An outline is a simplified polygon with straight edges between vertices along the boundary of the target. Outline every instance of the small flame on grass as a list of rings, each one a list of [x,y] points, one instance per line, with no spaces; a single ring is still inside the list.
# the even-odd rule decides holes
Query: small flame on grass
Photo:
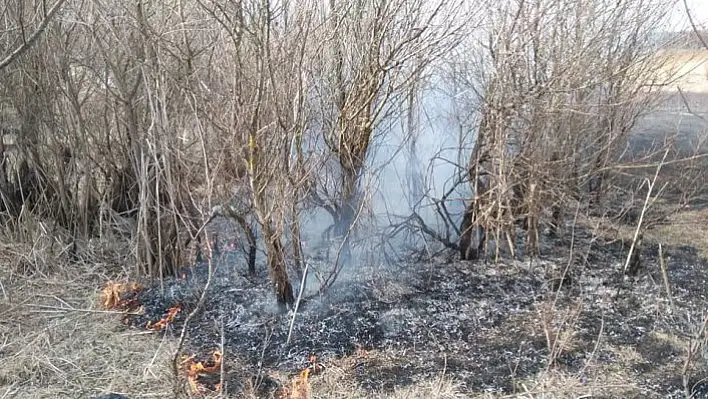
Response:
[[[220,371],[222,359],[222,355],[220,351],[217,350],[212,353],[212,358],[210,362],[195,362],[195,356],[183,357],[181,364],[186,373],[187,378],[190,388],[193,393],[201,393],[205,391],[204,387],[200,385],[198,380],[201,375],[209,373],[216,373]],[[221,384],[215,384],[215,391],[218,392],[221,390]]]
[[[129,292],[137,292],[143,289],[142,287],[136,283],[120,283],[108,282],[101,292],[100,297],[101,306],[106,309],[112,309],[119,308],[123,309],[132,307],[136,301],[134,299],[124,300],[121,299],[122,295]]]
[[[314,355],[310,355],[308,359],[310,364],[308,368],[313,374],[317,374],[323,371],[325,367],[322,363],[318,363],[317,361],[317,357]]]
[[[167,316],[165,316],[154,324],[150,321],[147,322],[146,328],[151,330],[158,331],[166,328],[173,322],[176,315],[182,310],[180,305],[178,304],[168,309]]]
[[[297,377],[293,379],[290,386],[283,387],[283,388],[278,396],[278,399],[310,399],[310,385],[308,380],[311,370],[309,367],[301,371],[301,372]]]
[[[311,396],[309,379],[309,375],[321,372],[325,368],[322,364],[317,362],[317,357],[313,355],[308,356],[309,366],[302,370],[298,376],[293,379],[290,386],[283,387],[277,399],[310,399]]]

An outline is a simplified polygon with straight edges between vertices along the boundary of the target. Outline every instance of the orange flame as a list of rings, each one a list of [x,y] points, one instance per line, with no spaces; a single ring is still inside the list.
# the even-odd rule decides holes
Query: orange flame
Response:
[[[100,297],[101,306],[106,309],[127,308],[131,306],[132,301],[124,301],[121,299],[122,295],[128,292],[137,292],[143,289],[141,286],[135,283],[127,284],[129,283],[120,283],[108,282],[101,292]]]
[[[305,368],[300,374],[298,378],[293,381],[292,386],[292,390],[290,395],[290,399],[310,399],[310,385],[308,379],[310,372],[310,368]]]
[[[311,392],[309,378],[311,372],[316,372],[320,366],[316,361],[316,357],[312,354],[308,359],[311,364],[300,372],[298,376],[293,379],[290,386],[283,387],[278,396],[278,399],[311,399]]]
[[[186,357],[182,362],[182,365],[185,366],[187,379],[193,393],[203,392],[204,388],[200,386],[198,380],[200,375],[208,373],[215,373],[220,371],[222,360],[222,354],[218,351],[214,351],[212,354],[212,358],[211,362],[195,362],[195,356]],[[221,388],[220,384],[216,384],[215,389],[218,392]]]
[[[313,374],[316,374],[322,372],[325,368],[323,364],[317,362],[317,357],[314,355],[310,355],[308,359],[310,363],[308,367],[309,371],[310,369]]]
[[[151,330],[158,331],[164,329],[168,326],[173,322],[176,315],[182,310],[180,305],[178,304],[168,309],[167,315],[157,322],[153,324],[149,320],[147,323],[146,328]]]

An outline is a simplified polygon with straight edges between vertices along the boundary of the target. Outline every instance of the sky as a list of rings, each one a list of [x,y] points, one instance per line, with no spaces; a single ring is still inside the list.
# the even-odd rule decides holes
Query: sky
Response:
[[[699,29],[702,27],[704,29],[708,29],[708,0],[687,0],[688,5],[693,19]],[[675,6],[674,11],[671,17],[671,25],[678,26],[677,30],[681,30],[681,25],[687,28],[689,27],[686,16],[684,4],[683,0],[679,0]]]

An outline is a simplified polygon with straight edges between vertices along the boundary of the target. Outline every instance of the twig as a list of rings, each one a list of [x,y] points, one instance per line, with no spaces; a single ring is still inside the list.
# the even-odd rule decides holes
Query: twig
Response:
[[[578,374],[581,375],[584,373],[590,363],[596,355],[599,348],[601,342],[601,338],[604,332],[605,323],[604,312],[603,310],[600,327],[596,341],[592,352],[587,356],[587,360],[584,362],[584,366]]]
[[[286,342],[286,346],[290,344],[293,329],[296,316],[298,312],[306,281],[309,267],[309,263],[305,261],[305,266],[302,277],[300,287],[294,308],[290,323]]]
[[[343,267],[340,263],[342,252],[346,244],[348,246],[350,245],[349,240],[352,234],[354,227],[359,220],[363,211],[364,204],[362,202],[352,222],[343,237],[342,241],[338,247],[334,263],[334,268],[322,283],[318,291],[317,295],[323,295],[327,290],[337,279]]]
[[[0,280],[0,289],[2,292],[3,298],[5,301],[9,301],[9,298],[6,291],[4,286],[2,282],[2,280]]]
[[[670,152],[667,148],[661,162],[657,166],[654,177],[650,183],[647,178],[648,188],[645,200],[634,234],[633,238],[623,269],[623,273],[626,273],[630,263],[642,229],[646,212],[648,209],[654,187],[662,167],[665,163],[666,158]]]
[[[692,397],[689,385],[689,370],[696,356],[701,349],[705,340],[704,336],[708,322],[708,317],[705,317],[699,330],[690,338],[687,356],[682,369],[682,380],[686,397],[688,399]]]
[[[272,330],[268,330],[268,326],[266,326],[265,335],[261,352],[259,360],[257,363],[258,368],[257,373],[255,379],[255,388],[258,388],[262,382],[263,368],[265,353],[269,345],[272,335]]]
[[[659,244],[659,261],[662,274],[662,277],[664,284],[671,311],[674,316],[676,314],[676,310],[671,291],[669,278],[668,275],[663,254],[663,249],[662,244]]]
[[[441,373],[438,379],[438,394],[442,389],[442,387],[444,382],[444,378],[446,374],[448,365],[448,360],[446,352],[444,355],[444,359],[443,368]]]
[[[52,313],[73,312],[96,313],[112,314],[121,315],[141,315],[141,312],[129,311],[116,311],[106,310],[88,309],[68,307],[63,307],[47,305],[29,304],[26,306],[35,308],[44,309],[44,310],[33,311],[33,313]]]
[[[30,48],[44,31],[50,22],[66,0],[58,0],[53,7],[49,10],[37,29],[25,42],[4,59],[0,63],[0,71],[1,71]]]
[[[225,349],[225,340],[224,325],[223,316],[219,318],[220,324],[220,351],[221,355],[220,372],[220,395],[221,399],[226,397],[227,388],[225,378],[225,362],[226,358]]]
[[[428,235],[437,241],[443,244],[446,248],[454,250],[459,250],[459,246],[457,243],[450,241],[448,237],[444,237],[440,234],[429,227],[418,213],[413,212],[410,218],[415,220],[418,224],[418,229],[422,232]]]
[[[576,324],[582,309],[581,302],[575,310],[570,310],[564,317],[559,324],[556,330],[553,326],[554,317],[556,313],[557,304],[560,299],[560,292],[573,262],[576,246],[576,231],[580,210],[580,203],[578,203],[576,209],[574,217],[568,259],[562,274],[557,288],[553,294],[553,300],[544,304],[546,308],[541,308],[541,313],[543,328],[546,338],[547,347],[549,352],[549,357],[546,370],[548,372],[555,363],[558,357],[562,354],[565,343],[561,336],[564,328],[570,328]]]
[[[160,344],[152,357],[150,361],[145,367],[143,371],[144,376],[148,373],[149,373],[154,377],[156,377],[155,373],[153,373],[151,369],[152,367],[155,363],[157,359],[157,357],[166,341],[168,337],[168,334],[164,334],[161,341],[160,340]]]
[[[708,48],[708,44],[704,39],[700,31],[698,30],[693,18],[686,0],[683,0],[683,4],[690,24],[694,32],[699,40],[703,45],[707,50]]]
[[[21,381],[15,381],[8,387],[3,395],[0,399],[5,399],[5,398],[10,396],[11,395],[15,395],[19,390],[19,388],[14,390],[13,392],[13,390],[19,383]]]
[[[206,282],[203,290],[195,307],[186,318],[182,327],[177,347],[173,355],[172,362],[174,378],[177,380],[179,374],[178,367],[179,356],[183,347],[188,327],[191,321],[202,308],[208,291],[211,284],[214,272],[213,259],[213,253],[211,244],[207,236],[206,245],[209,252],[208,271],[207,281]],[[214,212],[212,212],[212,219],[214,216]]]
[[[708,121],[705,117],[699,114],[693,110],[681,87],[677,86],[677,90],[679,94],[684,106],[689,114],[704,121]],[[695,154],[698,155],[702,155],[700,154]]]

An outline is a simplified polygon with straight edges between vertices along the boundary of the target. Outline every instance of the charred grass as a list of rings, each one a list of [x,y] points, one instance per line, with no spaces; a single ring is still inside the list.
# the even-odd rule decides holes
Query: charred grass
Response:
[[[203,289],[208,269],[204,263],[188,270],[182,278],[167,279],[163,285],[141,282],[146,288],[135,294],[143,312],[134,316],[101,309],[98,292],[109,281],[130,281],[117,256],[123,250],[98,244],[86,249],[84,257],[71,261],[62,250],[65,246],[42,245],[43,232],[33,239],[34,245],[3,245],[2,309],[0,316],[0,398],[90,398],[110,392],[124,394],[130,398],[155,398],[180,396],[265,398],[278,396],[314,361],[317,365],[307,380],[310,398],[575,398],[584,395],[601,398],[649,398],[686,397],[686,389],[703,394],[703,378],[708,376],[704,355],[705,330],[701,330],[708,298],[700,224],[691,223],[705,216],[706,209],[695,208],[674,214],[670,222],[650,230],[642,256],[642,272],[635,278],[624,277],[622,268],[631,234],[623,237],[622,227],[600,236],[596,217],[583,219],[560,239],[544,239],[544,257],[535,260],[463,263],[446,254],[421,262],[410,261],[390,266],[359,264],[323,297],[309,295],[296,316],[291,343],[285,345],[292,313],[280,314],[274,305],[266,274],[248,278],[240,254],[226,251],[219,259],[205,304],[188,327],[183,354],[204,359],[217,350],[223,354],[223,374],[205,376],[198,382],[211,387],[224,382],[224,393],[191,394],[183,373],[174,377],[171,361],[186,314],[193,310]],[[176,303],[184,308],[164,332],[146,330],[147,322],[159,320]],[[663,255],[670,285],[671,301],[662,279],[658,243],[664,244]],[[311,260],[314,269],[327,266],[320,261]]]
[[[308,378],[312,398],[517,397],[538,398],[593,397],[622,398],[683,397],[683,374],[695,385],[706,372],[703,359],[685,367],[686,351],[692,339],[701,340],[698,330],[706,303],[705,260],[691,247],[669,247],[667,263],[677,309],[672,311],[659,278],[657,252],[646,250],[644,275],[630,282],[619,272],[625,247],[618,241],[597,242],[577,232],[576,239],[577,256],[568,253],[562,242],[554,250],[557,256],[529,262],[508,261],[500,264],[464,263],[440,257],[425,264],[408,264],[394,269],[363,266],[359,278],[344,281],[327,296],[306,301],[297,319],[293,343],[284,345],[290,315],[274,312],[265,275],[250,281],[241,275],[240,266],[220,269],[203,311],[189,328],[185,353],[206,355],[219,348],[223,329],[225,369],[223,378],[231,397],[276,397],[308,364],[307,356],[314,354],[322,368]],[[175,397],[175,387],[185,386],[172,375],[170,361],[183,317],[164,334],[144,330],[144,320],[161,318],[166,308],[181,298],[187,312],[203,269],[195,268],[193,279],[166,281],[164,294],[156,285],[141,292],[145,315],[126,319],[129,325],[121,323],[122,314],[100,312],[98,289],[109,280],[119,280],[127,276],[105,274],[106,265],[77,263],[32,277],[10,272],[3,282],[5,311],[0,314],[3,344],[0,380],[4,397],[92,397],[109,392],[125,393],[128,397]],[[554,287],[553,276],[566,268],[568,257],[575,259],[568,269],[571,282]]]

